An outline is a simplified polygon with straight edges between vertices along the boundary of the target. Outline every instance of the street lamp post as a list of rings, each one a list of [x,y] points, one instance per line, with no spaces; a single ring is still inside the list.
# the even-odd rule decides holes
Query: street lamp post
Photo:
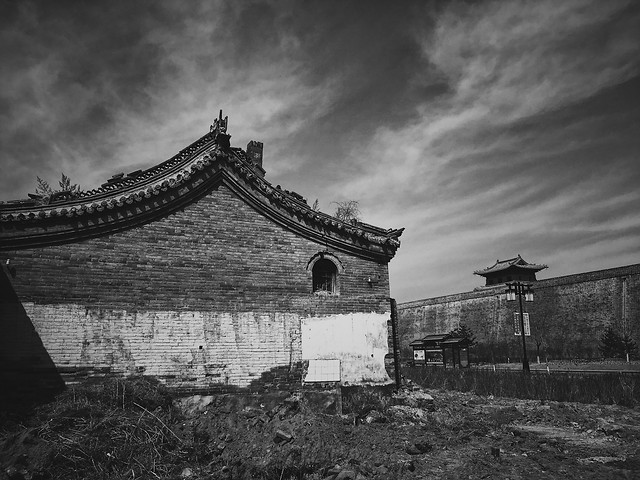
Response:
[[[522,338],[523,356],[523,371],[526,373],[530,373],[530,367],[527,354],[525,335],[524,320],[523,297],[525,297],[525,301],[533,301],[533,291],[530,284],[527,284],[519,282],[513,282],[509,283],[506,283],[507,287],[507,300],[515,300],[516,295],[519,299],[520,321],[520,330]]]

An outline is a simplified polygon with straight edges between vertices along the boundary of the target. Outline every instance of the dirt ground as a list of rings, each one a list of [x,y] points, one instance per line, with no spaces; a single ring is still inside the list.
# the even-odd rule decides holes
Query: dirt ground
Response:
[[[159,421],[172,432],[166,436],[207,446],[199,456],[184,455],[167,476],[151,470],[142,475],[122,469],[110,476],[100,465],[95,465],[95,476],[80,472],[75,478],[172,478],[209,479],[255,478],[358,479],[579,479],[640,478],[640,409],[606,405],[591,405],[482,397],[473,394],[431,390],[411,390],[389,398],[368,394],[355,399],[351,406],[360,414],[331,415],[316,413],[294,396],[267,404],[243,405],[227,401],[222,397],[188,397],[177,403],[182,415],[169,418],[159,409],[154,413],[141,411],[138,424],[144,413],[151,422]],[[31,424],[16,425],[0,433],[0,479],[32,480],[61,477],[52,476],[53,467],[66,458],[61,443],[88,441],[72,438],[79,426],[69,419],[67,430],[56,430],[56,437],[44,435],[44,427]],[[115,460],[115,450],[101,452],[105,459]]]

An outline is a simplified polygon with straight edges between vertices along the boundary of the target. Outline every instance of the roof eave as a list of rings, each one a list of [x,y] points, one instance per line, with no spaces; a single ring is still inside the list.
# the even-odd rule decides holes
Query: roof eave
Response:
[[[106,184],[72,199],[66,199],[33,208],[34,204],[10,204],[0,210],[0,226],[18,224],[29,227],[47,226],[43,232],[0,238],[0,250],[14,249],[63,243],[125,229],[150,221],[195,201],[216,182],[222,181],[251,203],[258,210],[286,228],[313,240],[362,257],[388,262],[395,254],[400,244],[399,239],[404,229],[385,229],[362,223],[348,224],[326,214],[314,211],[304,202],[273,186],[256,173],[252,164],[235,153],[233,149],[221,149],[210,134],[206,134],[174,157],[133,177]],[[78,216],[77,227],[64,229],[61,225]],[[118,219],[109,221],[109,213],[121,212]],[[153,197],[157,197],[163,201],[149,202]]]

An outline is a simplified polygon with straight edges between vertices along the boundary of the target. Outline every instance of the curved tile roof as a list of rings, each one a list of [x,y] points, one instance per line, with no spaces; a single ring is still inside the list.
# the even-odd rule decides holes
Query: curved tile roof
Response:
[[[547,265],[541,264],[531,264],[527,262],[518,254],[517,257],[505,260],[497,260],[495,264],[484,269],[474,271],[474,274],[484,276],[491,273],[502,271],[514,266],[526,270],[530,270],[536,272],[543,269],[548,268]]]
[[[0,203],[0,250],[45,246],[52,243],[61,243],[104,234],[132,227],[143,222],[147,222],[191,203],[210,190],[214,184],[224,183],[263,214],[287,228],[307,237],[359,255],[374,258],[391,259],[400,244],[399,239],[404,229],[384,229],[359,222],[345,223],[334,217],[311,209],[301,196],[272,185],[262,177],[259,166],[253,164],[242,149],[227,147],[229,135],[220,142],[220,134],[213,131],[206,134],[168,160],[144,171],[116,175],[98,188],[83,192],[73,197],[62,195],[52,196],[47,204],[39,204],[33,200]]]

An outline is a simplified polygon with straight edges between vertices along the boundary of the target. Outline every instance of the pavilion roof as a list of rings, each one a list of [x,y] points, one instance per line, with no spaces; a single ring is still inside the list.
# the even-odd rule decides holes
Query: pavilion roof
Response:
[[[184,208],[223,184],[267,218],[302,236],[329,246],[367,258],[386,261],[392,258],[400,244],[399,238],[404,229],[386,229],[358,221],[347,222],[313,209],[300,194],[273,185],[264,178],[264,170],[253,162],[245,150],[229,146],[229,135],[221,134],[212,126],[209,132],[171,158],[146,170],[117,174],[97,188],[79,193],[60,192],[43,199],[33,194],[29,200],[0,202],[0,251],[58,244],[111,233],[143,224]]]
[[[518,253],[517,257],[505,260],[496,260],[495,264],[486,268],[474,271],[474,274],[482,276],[489,274],[506,270],[512,267],[515,267],[524,270],[532,271],[536,272],[549,267],[543,264],[534,264],[526,262]]]

